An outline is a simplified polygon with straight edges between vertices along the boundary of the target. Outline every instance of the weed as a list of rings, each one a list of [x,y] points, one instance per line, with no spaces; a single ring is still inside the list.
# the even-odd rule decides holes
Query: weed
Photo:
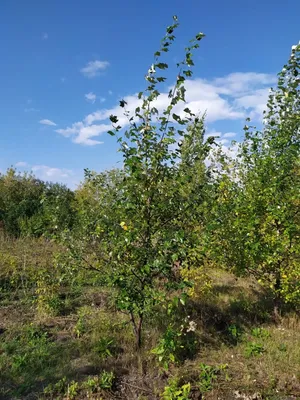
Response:
[[[177,363],[178,359],[177,355],[179,350],[182,346],[180,339],[182,332],[175,330],[172,326],[168,326],[168,327],[163,336],[159,341],[158,346],[150,351],[157,356],[158,362],[164,370],[168,370],[171,363]]]
[[[283,352],[286,352],[287,350],[287,345],[283,343],[281,343],[278,347],[279,350]]]
[[[240,340],[243,334],[243,330],[242,329],[239,325],[233,324],[232,324],[228,327],[228,331],[232,340],[233,340],[236,345],[239,340]]]
[[[88,329],[87,318],[90,313],[85,307],[83,307],[79,310],[78,314],[78,318],[77,322],[74,327],[74,333],[78,339],[79,338],[82,337],[87,331]]]
[[[64,377],[57,382],[58,383],[53,384],[49,384],[49,385],[45,387],[43,392],[44,394],[54,396],[52,395],[64,394],[66,391],[68,386],[66,377]]]
[[[199,388],[202,394],[203,393],[207,392],[213,389],[213,384],[217,379],[217,378],[221,371],[227,370],[228,366],[227,364],[222,364],[218,366],[212,366],[201,363],[200,365],[199,384]]]
[[[164,400],[186,400],[190,399],[191,385],[190,383],[187,383],[181,386],[179,386],[178,378],[174,378],[169,380],[168,384],[169,385],[164,388],[163,394],[162,392],[161,397]]]
[[[100,376],[99,379],[99,387],[102,389],[107,390],[112,389],[115,379],[115,376],[113,372],[111,372],[103,371]]]
[[[107,337],[103,337],[95,344],[94,349],[99,356],[103,361],[105,359],[112,356],[112,353],[114,349],[114,339]]]
[[[247,357],[256,356],[260,355],[265,352],[264,346],[261,344],[254,342],[248,342],[245,349],[245,356]]]
[[[71,400],[75,398],[78,393],[79,389],[79,383],[75,381],[71,381],[69,385],[68,384],[67,393],[67,399],[71,399]]]
[[[252,328],[251,335],[257,338],[268,338],[270,335],[269,331],[263,328],[258,327],[253,329]]]
[[[83,383],[82,387],[88,391],[90,393],[95,393],[99,391],[99,377],[97,376],[95,377],[90,377]]]

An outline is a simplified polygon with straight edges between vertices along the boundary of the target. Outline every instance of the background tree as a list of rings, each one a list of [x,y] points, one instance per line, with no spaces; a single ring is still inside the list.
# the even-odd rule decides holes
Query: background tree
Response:
[[[261,131],[245,125],[245,138],[238,151],[237,158],[223,163],[226,167],[219,171],[217,182],[218,194],[214,209],[215,215],[210,234],[211,251],[217,261],[239,274],[249,273],[255,275],[260,282],[268,286],[274,291],[276,313],[282,301],[299,302],[300,298],[300,252],[299,198],[300,192],[299,170],[300,150],[300,80],[299,76],[300,60],[300,45],[293,47],[290,59],[279,74],[277,88],[271,90],[264,118],[264,125]]]
[[[37,179],[32,174],[18,174],[16,170],[12,168],[7,170],[6,174],[0,175],[0,218],[3,222],[4,228],[7,233],[15,237],[20,236],[27,222],[32,216],[40,211],[42,207],[40,201],[45,185],[43,182]]]

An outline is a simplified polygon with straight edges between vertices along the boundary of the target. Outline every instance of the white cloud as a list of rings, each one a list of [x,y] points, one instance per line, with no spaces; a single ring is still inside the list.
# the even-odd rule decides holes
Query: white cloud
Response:
[[[218,93],[227,95],[235,97],[242,95],[256,88],[260,88],[263,86],[269,86],[278,81],[276,75],[251,72],[247,73],[232,73],[224,77],[219,78],[215,78],[212,82],[213,86],[216,88]]]
[[[85,94],[85,98],[88,102],[95,103],[97,96],[92,92],[88,92],[90,93]]]
[[[240,97],[235,100],[237,105],[251,111],[249,117],[255,119],[253,118],[258,118],[263,115],[263,111],[266,109],[266,105],[268,98],[269,94],[267,89],[263,88],[265,89],[258,89],[254,92],[252,93],[248,93]]]
[[[28,163],[23,161],[20,161],[16,163],[15,166],[18,167],[27,167],[28,165]]]
[[[47,32],[44,32],[42,36],[43,41],[44,40],[46,40],[50,37],[49,36]]]
[[[57,124],[52,121],[48,119],[43,119],[38,122],[41,124],[51,126],[57,126],[55,125]]]
[[[71,169],[54,167],[42,164],[35,164],[31,165],[30,163],[23,161],[18,161],[14,166],[18,168],[22,168],[24,172],[31,172],[38,178],[44,181],[57,182],[65,184],[70,188],[75,189],[82,179],[82,171],[75,171]]]
[[[228,132],[224,134],[223,137],[226,138],[231,138],[236,136],[236,133],[232,132]]]
[[[96,61],[91,61],[84,67],[79,71],[85,76],[89,78],[92,78],[100,74],[100,72],[105,70],[109,65],[109,63],[110,62],[106,61],[94,60]]]
[[[110,89],[108,92],[109,95],[112,95],[113,93]]]
[[[243,120],[249,115],[255,118],[260,118],[263,107],[267,99],[269,85],[275,82],[277,78],[272,75],[255,73],[234,73],[223,77],[210,80],[201,79],[187,80],[185,85],[186,89],[186,103],[178,104],[174,109],[175,113],[183,115],[186,106],[193,112],[197,114],[206,112],[206,122],[211,123],[216,121],[229,120]],[[117,105],[109,109],[103,108],[86,116],[82,121],[74,123],[71,126],[64,129],[58,129],[57,132],[67,137],[71,137],[72,141],[79,144],[93,145],[102,143],[94,138],[102,134],[112,128],[108,117],[115,114],[119,120],[118,124],[125,128],[129,123],[128,119],[124,114],[124,110]],[[161,112],[169,105],[170,101],[167,90],[159,96],[157,100],[153,102],[153,106]],[[135,94],[123,98],[127,103],[126,110],[132,114],[136,107],[140,106],[142,102]],[[227,143],[229,138],[236,135],[232,132],[226,132],[221,138],[223,144]]]
[[[99,98],[99,99],[101,103],[105,102],[106,100],[106,98],[102,97]]]
[[[232,132],[228,132],[224,133],[219,131],[211,130],[210,130],[205,134],[204,138],[205,140],[209,137],[213,136],[217,138],[216,141],[216,143],[223,145],[231,143],[229,139],[235,137],[236,135],[236,133]]]
[[[43,179],[47,180],[47,178],[52,180],[71,177],[74,174],[71,170],[46,166],[47,165],[34,165],[30,168],[34,173],[38,173],[41,178],[42,175]]]
[[[65,129],[59,129],[55,131],[59,133],[66,137],[71,137],[73,142],[79,144],[86,145],[90,146],[98,144],[102,144],[103,142],[90,138],[97,137],[112,128],[110,124],[93,125],[91,124],[87,125],[82,122],[75,122],[72,126]]]

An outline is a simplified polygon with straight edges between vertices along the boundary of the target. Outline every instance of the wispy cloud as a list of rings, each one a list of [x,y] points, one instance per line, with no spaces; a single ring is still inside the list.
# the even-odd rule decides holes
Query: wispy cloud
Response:
[[[49,37],[48,33],[46,32],[45,31],[42,35],[42,40],[47,40]]]
[[[65,77],[61,77],[61,79],[60,77],[61,83],[65,83],[66,79]]]
[[[269,86],[276,81],[276,76],[250,72],[248,73],[235,73],[219,78],[208,80],[202,79],[186,80],[186,103],[177,105],[174,110],[177,114],[184,114],[184,108],[187,107],[196,114],[202,113],[206,112],[206,122],[211,123],[218,121],[233,120],[244,120],[249,114],[258,120],[262,115],[262,111],[267,100]],[[73,142],[84,145],[94,145],[102,143],[95,138],[112,128],[108,117],[112,114],[117,116],[122,127],[128,126],[128,118],[123,114],[123,110],[117,105],[109,109],[104,108],[100,109],[93,113],[87,115],[82,121],[73,123],[71,126],[64,129],[59,129],[56,131],[66,137],[70,137]],[[167,91],[161,94],[156,101],[152,103],[161,113],[169,104],[170,100]],[[123,98],[127,103],[127,111],[133,113],[136,107],[140,106],[142,101],[135,94]],[[226,132],[222,138],[223,144],[236,134],[232,132]]]
[[[85,98],[88,102],[95,103],[97,96],[92,92],[88,92],[90,93],[85,94]]]
[[[14,166],[20,169],[21,173],[31,172],[37,178],[47,182],[59,183],[67,185],[69,188],[74,189],[79,185],[83,178],[83,170],[76,170],[72,169],[55,167],[43,164],[33,164],[23,161],[18,161]]]
[[[109,95],[112,95],[113,93],[112,89],[111,91],[110,89],[108,92]]]
[[[103,71],[110,65],[108,61],[104,61],[96,60],[95,61],[91,61],[84,67],[79,71],[85,76],[89,78],[92,78],[98,75]]]
[[[16,167],[20,167],[21,168],[29,166],[29,164],[28,163],[23,161],[20,161],[16,163],[15,166]]]
[[[223,137],[228,138],[232,138],[236,136],[236,133],[232,132],[228,132],[224,134]]]
[[[68,178],[72,176],[73,174],[72,170],[62,168],[50,167],[46,165],[33,165],[32,167],[31,165],[31,170],[35,173],[39,173],[39,176],[43,179],[51,178],[51,180],[55,179]]]
[[[43,119],[38,122],[41,124],[51,126],[57,126],[55,125],[57,124],[52,121],[48,119]]]

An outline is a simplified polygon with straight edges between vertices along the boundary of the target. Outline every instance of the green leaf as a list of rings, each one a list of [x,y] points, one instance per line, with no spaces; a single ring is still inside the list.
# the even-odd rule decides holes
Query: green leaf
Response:
[[[155,67],[163,70],[168,68],[168,64],[166,63],[157,63],[159,64],[155,64]]]
[[[127,102],[124,100],[122,100],[118,103],[120,103],[120,107],[124,108],[125,106],[126,104],[127,106]]]
[[[201,39],[205,37],[205,34],[201,32],[196,35],[196,40],[200,41]]]
[[[109,118],[112,123],[117,123],[118,121],[118,120],[117,116],[112,115],[111,114]]]

